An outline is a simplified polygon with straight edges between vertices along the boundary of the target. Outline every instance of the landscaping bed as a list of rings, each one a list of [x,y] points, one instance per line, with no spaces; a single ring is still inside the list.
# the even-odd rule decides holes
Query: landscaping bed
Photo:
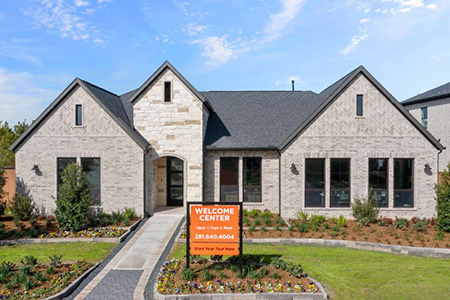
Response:
[[[235,293],[239,294],[246,293],[320,293],[322,292],[317,284],[304,273],[300,264],[292,264],[274,256],[269,264],[264,262],[268,257],[256,256],[247,256],[242,271],[240,268],[236,258],[234,256],[225,262],[212,262],[205,259],[197,259],[192,262],[189,269],[186,269],[184,260],[175,259],[165,262],[158,275],[156,286],[156,290],[159,294],[168,295],[198,294]]]
[[[61,291],[94,265],[90,262],[80,261],[73,263],[61,263],[62,256],[53,255],[50,264],[38,264],[37,260],[31,256],[25,256],[19,265],[10,262],[4,261],[0,264],[0,299],[43,299],[53,295]]]

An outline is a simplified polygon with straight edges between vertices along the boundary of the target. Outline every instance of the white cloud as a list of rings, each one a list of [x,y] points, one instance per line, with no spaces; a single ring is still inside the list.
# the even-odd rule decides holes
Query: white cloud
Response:
[[[426,8],[430,10],[437,10],[438,8],[438,6],[437,5],[432,3],[432,4],[427,5]]]
[[[74,0],[74,2],[75,6],[79,7],[88,6],[90,3],[88,1],[78,0]]]
[[[353,36],[350,42],[345,48],[340,50],[340,52],[342,55],[346,55],[350,53],[351,52],[356,50],[358,45],[364,40],[368,38],[368,34],[365,32],[363,32],[359,35],[357,35]]]
[[[305,0],[280,0],[282,7],[282,11],[275,14],[270,15],[270,19],[266,27],[265,32],[265,36],[262,42],[271,42],[275,40],[281,36],[283,31],[286,27],[297,15],[304,4]]]
[[[294,80],[295,90],[299,90],[299,87],[304,85],[304,83],[298,75],[290,75],[292,76],[287,76],[285,79],[277,80],[274,82],[275,86],[280,87],[287,87],[290,91],[292,88],[292,80]]]
[[[367,18],[364,18],[360,20],[360,24],[364,24],[369,22],[371,21]]]
[[[98,3],[107,3],[112,2],[112,0],[98,0]]]
[[[100,45],[104,43],[104,40],[102,39],[96,38],[95,40],[94,38],[94,43],[98,45]]]
[[[196,23],[189,23],[186,28],[185,28],[181,30],[185,32],[190,36],[195,36],[203,31],[209,27],[205,25],[199,25]]]
[[[400,6],[408,7],[413,8],[417,8],[425,6],[422,0],[395,0],[396,3],[400,4]]]
[[[230,44],[228,40],[228,36],[224,36],[220,37],[216,36],[211,36],[200,40],[196,40],[192,43],[197,44],[202,44],[203,48],[202,56],[207,58],[207,64],[215,66],[225,64],[236,56],[236,53],[234,49],[233,45]]]

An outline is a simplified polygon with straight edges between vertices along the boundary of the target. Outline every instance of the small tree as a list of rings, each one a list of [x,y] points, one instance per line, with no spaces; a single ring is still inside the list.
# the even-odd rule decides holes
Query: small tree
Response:
[[[5,209],[4,195],[5,197],[4,187],[6,184],[5,170],[4,169],[2,165],[0,163],[0,215],[1,217],[4,213]]]
[[[450,162],[447,168],[443,173],[441,178],[441,182],[435,185],[437,206],[436,207],[437,214],[437,218],[436,222],[439,229],[443,231],[450,232]]]
[[[360,225],[366,225],[369,223],[373,223],[377,221],[379,211],[378,202],[377,203],[376,193],[372,193],[371,190],[366,198],[355,198],[353,202],[352,207],[353,212],[352,215]]]
[[[87,175],[80,166],[73,162],[64,169],[61,175],[62,183],[59,187],[59,190],[56,202],[56,206],[55,215],[59,228],[63,230],[69,230],[76,231],[85,228],[88,224],[89,208],[93,202],[92,198],[90,195],[90,187]]]
[[[14,218],[14,219],[23,221],[28,220],[33,216],[35,209],[35,207],[32,199],[29,195],[25,195],[19,192],[17,193],[16,193],[10,206],[11,207],[9,207]]]

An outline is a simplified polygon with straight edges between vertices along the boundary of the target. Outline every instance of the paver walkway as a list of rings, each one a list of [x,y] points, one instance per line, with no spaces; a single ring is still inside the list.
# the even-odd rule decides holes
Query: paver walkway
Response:
[[[105,267],[75,298],[77,300],[85,299],[89,300],[118,299],[124,300],[131,299],[144,299],[144,293],[145,287],[156,264],[183,217],[184,213],[184,207],[170,209],[159,209],[155,213],[111,261]]]

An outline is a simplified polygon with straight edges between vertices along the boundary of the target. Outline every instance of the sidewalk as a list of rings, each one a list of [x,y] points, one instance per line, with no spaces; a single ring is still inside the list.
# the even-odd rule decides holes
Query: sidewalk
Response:
[[[184,208],[180,208],[166,209],[162,209],[156,212],[122,249],[88,285],[77,295],[76,300],[88,299],[86,300],[119,299],[123,300],[130,299],[144,299],[144,293],[145,287],[157,262],[182,219],[184,214]]]

